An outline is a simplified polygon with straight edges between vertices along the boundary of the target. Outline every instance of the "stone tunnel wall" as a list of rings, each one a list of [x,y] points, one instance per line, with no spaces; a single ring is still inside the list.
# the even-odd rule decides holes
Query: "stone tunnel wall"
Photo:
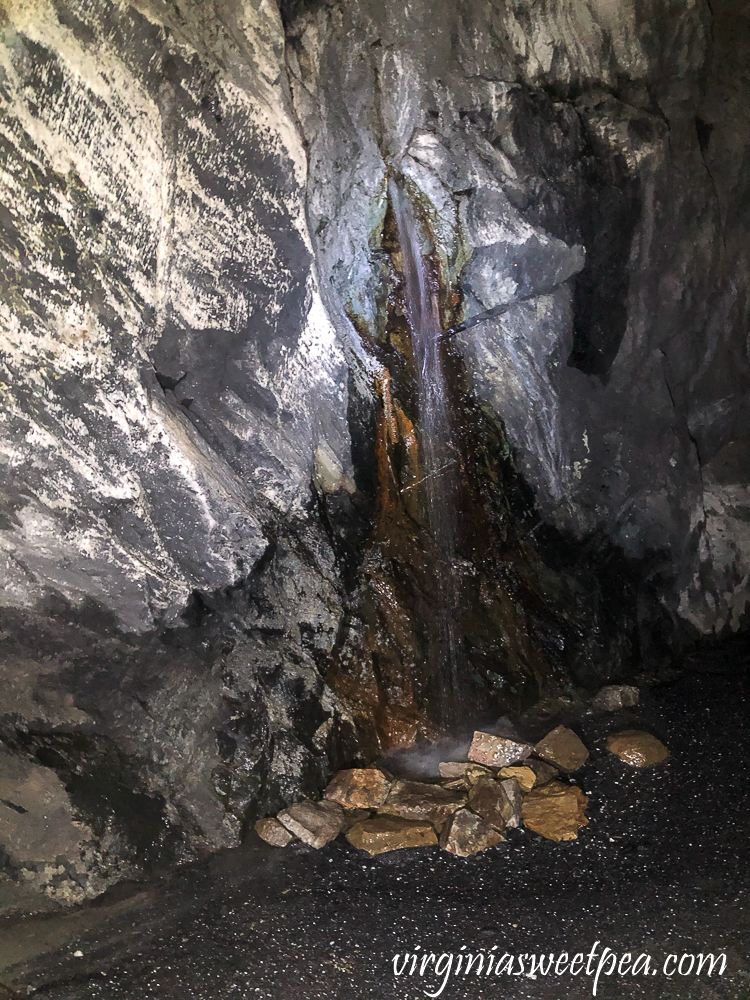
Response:
[[[0,1],[0,283],[0,679],[0,796],[26,812],[0,805],[0,838],[7,877],[27,880],[61,902],[92,895],[156,857],[182,858],[239,841],[246,820],[320,786],[331,766],[365,753],[361,722],[329,664],[342,649],[376,508],[373,427],[382,364],[367,345],[383,337],[388,311],[384,251],[387,174],[396,172],[426,206],[441,280],[457,293],[459,330],[453,339],[475,405],[526,497],[522,545],[559,618],[575,619],[581,605],[599,601],[600,617],[569,621],[570,632],[611,632],[589,657],[606,677],[642,649],[744,626],[750,551],[748,520],[748,310],[747,15],[735,0],[638,2],[414,3],[397,12],[371,3],[210,2],[5,0]],[[634,582],[625,626],[608,607],[606,577],[625,565]],[[56,803],[54,831],[47,830],[35,805],[43,795]],[[635,635],[617,653],[621,631]]]

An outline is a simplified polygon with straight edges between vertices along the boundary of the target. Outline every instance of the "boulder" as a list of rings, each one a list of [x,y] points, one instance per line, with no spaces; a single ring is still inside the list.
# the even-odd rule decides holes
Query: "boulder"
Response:
[[[440,839],[440,846],[444,849],[457,856],[466,857],[473,855],[501,843],[505,839],[499,831],[485,822],[473,812],[464,808],[453,814],[444,827]]]
[[[382,815],[357,822],[346,832],[346,838],[352,845],[369,853],[375,855],[401,849],[434,845],[438,842],[434,826],[428,821],[413,820],[394,816]]]
[[[409,819],[430,821],[439,831],[450,814],[466,804],[466,796],[457,791],[447,789],[441,786],[421,782],[397,780],[393,783],[388,797],[379,810],[380,815],[391,815]]]
[[[576,770],[584,764],[588,758],[588,751],[578,736],[570,729],[561,725],[553,730],[537,744],[534,749],[535,754],[543,760],[564,771],[570,772]]]
[[[380,769],[374,768],[362,768],[338,771],[324,792],[324,798],[337,803],[346,809],[377,809],[385,800],[392,784]]]
[[[544,837],[557,842],[577,839],[579,829],[589,823],[585,812],[589,799],[576,785],[567,785],[558,781],[553,781],[541,787],[533,789],[524,799],[522,807],[522,818],[525,826]]]
[[[321,848],[334,839],[344,828],[344,811],[336,802],[324,801],[317,803],[305,800],[296,803],[279,813],[277,819],[288,831],[305,843],[314,848]]]
[[[267,817],[258,820],[255,824],[254,827],[259,837],[267,843],[276,847],[285,847],[294,842],[296,838],[279,820],[274,817]]]
[[[637,687],[630,685],[607,685],[602,688],[592,701],[592,708],[599,712],[612,712],[628,707],[632,707],[638,704],[640,699],[640,692]]]
[[[493,768],[501,768],[518,762],[529,756],[533,749],[530,745],[480,731],[475,731],[468,754],[469,761]]]
[[[6,869],[28,886],[63,904],[76,904],[96,895],[108,886],[101,873],[106,856],[101,852],[93,830],[79,818],[64,785],[54,771],[47,767],[14,757],[0,749],[0,852]]]
[[[625,730],[608,736],[606,744],[608,750],[617,756],[625,763],[634,767],[645,767],[664,761],[669,755],[669,751],[663,743],[650,733],[636,730]]]

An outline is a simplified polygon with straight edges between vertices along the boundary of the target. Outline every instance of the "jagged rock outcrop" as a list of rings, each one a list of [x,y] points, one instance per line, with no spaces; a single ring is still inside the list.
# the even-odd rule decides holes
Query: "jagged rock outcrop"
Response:
[[[323,786],[332,768],[432,731],[441,682],[424,662],[431,568],[420,535],[418,422],[388,179],[395,179],[420,210],[425,252],[440,290],[463,451],[467,538],[460,556],[466,672],[487,706],[531,698],[549,678],[592,685],[623,678],[639,647],[645,656],[696,635],[744,627],[750,561],[748,415],[748,126],[747,25],[736,0],[542,2],[415,2],[398,11],[367,0],[261,2],[0,0],[0,449],[0,729],[8,782],[48,768],[65,822],[53,892],[45,847],[35,859],[5,850],[6,869],[58,898],[81,898],[156,857],[182,857],[239,841],[245,824]]]

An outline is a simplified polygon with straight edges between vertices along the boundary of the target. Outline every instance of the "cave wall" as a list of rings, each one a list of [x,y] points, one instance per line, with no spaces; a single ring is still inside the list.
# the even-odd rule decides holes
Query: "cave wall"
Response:
[[[684,4],[590,3],[509,5],[416,3],[397,19],[376,3],[289,5],[287,65],[310,160],[309,213],[322,273],[328,272],[346,314],[374,332],[382,325],[379,238],[387,173],[396,171],[431,204],[445,279],[461,286],[466,329],[455,336],[481,399],[503,423],[545,522],[576,539],[609,538],[631,558],[650,559],[657,568],[664,607],[687,631],[716,632],[743,622],[748,566],[740,483],[718,485],[712,466],[724,447],[742,451],[748,407],[747,162],[741,136],[747,125],[746,14],[736,5],[698,2]],[[344,328],[335,304],[330,316]]]
[[[248,819],[319,787],[333,765],[375,751],[354,704],[373,679],[358,672],[356,596],[380,566],[371,544],[377,512],[376,412],[387,366],[372,348],[388,331],[387,177],[395,175],[422,208],[441,285],[455,296],[451,342],[466,375],[466,390],[488,430],[485,450],[502,443],[528,507],[522,517],[502,495],[504,519],[524,524],[503,536],[521,569],[497,584],[504,657],[543,670],[567,642],[565,669],[585,660],[579,683],[608,679],[651,648],[743,626],[750,565],[748,410],[748,19],[737,0],[485,3],[414,2],[399,11],[366,1],[327,3],[1,0],[0,375],[0,674],[1,798],[24,808],[0,814],[4,869],[62,903],[92,895],[154,858],[181,858],[238,842]],[[412,681],[396,657],[391,705],[407,699]],[[54,837],[33,805],[43,793],[57,803]],[[607,578],[633,579],[628,606],[611,598]],[[413,626],[397,607],[390,624]]]

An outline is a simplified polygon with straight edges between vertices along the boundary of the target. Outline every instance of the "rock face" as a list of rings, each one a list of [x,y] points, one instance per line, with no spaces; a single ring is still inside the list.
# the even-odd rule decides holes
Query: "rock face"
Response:
[[[524,799],[522,809],[522,818],[525,826],[546,838],[557,842],[577,839],[579,829],[589,823],[585,811],[589,800],[579,787],[554,781],[530,792]]]
[[[627,675],[638,650],[669,656],[667,645],[744,626],[750,568],[748,299],[747,28],[738,0],[572,2],[566,6],[418,0],[397,9],[370,1],[254,3],[4,0],[0,6],[0,86],[3,96],[0,222],[0,732],[8,781],[56,802],[56,827],[28,830],[36,858],[18,851],[37,810],[2,816],[10,872],[20,878],[62,844],[60,882],[88,896],[152,860],[183,858],[238,843],[245,823],[322,789],[334,771],[434,732],[447,681],[431,671],[423,640],[435,619],[424,512],[420,507],[420,430],[388,176],[418,209],[426,269],[438,294],[462,476],[461,538],[454,569],[461,595],[461,677],[490,718],[573,680],[592,689]]]
[[[52,769],[22,760],[0,750],[0,843],[5,856],[4,867],[9,874],[38,889],[51,899],[64,904],[77,903],[102,891],[115,881],[138,870],[122,863],[121,848],[111,830],[99,836],[86,824],[80,821],[62,782]]]
[[[608,750],[617,756],[625,763],[634,767],[646,767],[663,761],[669,756],[669,752],[662,742],[650,733],[634,730],[625,730],[607,737],[606,745]]]
[[[275,6],[187,4],[178,14],[164,4],[9,2],[0,7],[0,59],[4,123],[0,253],[0,663],[4,696],[0,712],[0,738],[21,761],[50,768],[48,781],[60,781],[76,822],[111,831],[79,883],[95,894],[101,867],[127,874],[133,855],[145,861],[154,843],[165,859],[238,843],[243,821],[321,788],[333,767],[358,751],[349,715],[326,685],[317,663],[333,647],[343,614],[341,571],[319,504],[349,509],[353,483],[347,408],[348,371],[343,349],[320,298],[305,217],[306,158],[288,97],[283,24]],[[71,839],[67,863],[81,864]]]

